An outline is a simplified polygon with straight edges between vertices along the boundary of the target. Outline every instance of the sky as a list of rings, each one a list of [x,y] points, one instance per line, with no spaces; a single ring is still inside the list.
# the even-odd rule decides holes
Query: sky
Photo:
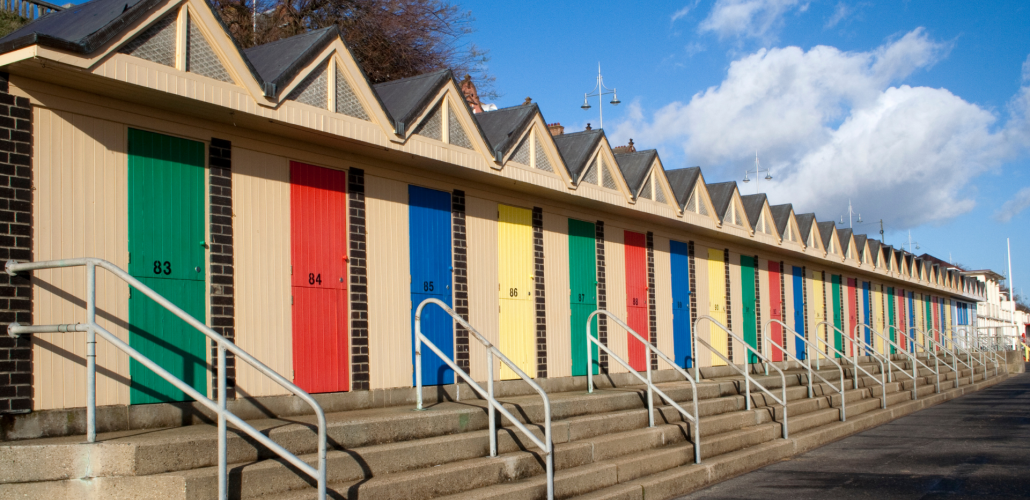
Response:
[[[472,12],[476,32],[466,40],[490,51],[489,72],[497,77],[498,107],[516,106],[531,96],[548,122],[560,122],[568,133],[599,125],[599,98],[591,98],[591,109],[582,111],[583,96],[595,86],[599,63],[607,87],[617,89],[621,104],[612,107],[604,97],[604,130],[614,146],[632,139],[638,150],[656,148],[667,170],[700,165],[708,183],[736,180],[743,195],[756,193],[756,182],[741,183],[746,169],[754,169],[756,151],[762,168],[771,168],[772,181],[759,181],[771,204],[792,203],[796,213],[815,212],[819,221],[847,219],[848,200],[863,220],[854,231],[877,236],[882,218],[887,245],[918,244],[913,253],[928,253],[975,269],[989,268],[1007,276],[1006,238],[1011,238],[1015,292],[1030,284],[1030,1],[915,1],[694,0],[674,2],[582,2],[462,0],[460,6]]]

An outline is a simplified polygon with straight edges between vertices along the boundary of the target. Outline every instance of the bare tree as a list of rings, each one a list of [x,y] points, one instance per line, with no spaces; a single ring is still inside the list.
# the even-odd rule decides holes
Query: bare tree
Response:
[[[449,67],[456,75],[472,74],[480,94],[495,99],[494,77],[486,71],[487,52],[466,41],[467,36],[474,32],[472,14],[445,0],[210,0],[237,43],[244,48],[263,44],[334,25],[338,27],[346,43],[373,84],[417,75]],[[255,32],[253,12],[255,1],[258,13]]]

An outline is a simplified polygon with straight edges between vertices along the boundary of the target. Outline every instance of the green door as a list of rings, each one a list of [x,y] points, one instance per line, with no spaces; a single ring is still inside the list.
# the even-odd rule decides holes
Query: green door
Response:
[[[195,318],[205,321],[204,147],[202,143],[129,128],[128,137],[128,215],[129,273]],[[205,336],[138,291],[132,291],[129,300],[129,342],[132,347],[202,393],[206,393],[206,341]],[[133,359],[130,363],[131,387],[130,404],[183,401],[191,399],[181,391]]]
[[[840,352],[844,352],[843,339],[840,331],[843,331],[843,300],[841,287],[842,283],[842,275],[832,275],[831,277],[833,300],[834,319],[833,323],[836,328],[834,332],[834,347]]]
[[[888,314],[888,325],[897,326],[895,314],[895,288],[887,288]],[[896,338],[896,332],[893,328],[888,330],[890,330],[890,334],[889,338],[895,343],[900,342],[900,339]],[[892,345],[890,349],[891,354],[896,354],[896,348]]]
[[[587,358],[586,321],[589,315],[597,309],[597,274],[595,224],[569,218],[569,244],[570,294],[572,369],[572,376],[585,376],[587,372]],[[598,358],[598,347],[591,343],[591,364],[595,375],[599,373]],[[596,339],[598,334],[596,317],[591,323],[591,335]]]
[[[741,291],[743,307],[743,330],[745,342],[758,351],[757,338],[756,295],[755,280],[756,258],[741,255]],[[748,363],[755,363],[759,362],[759,358],[755,355],[753,351],[747,351],[748,355]]]

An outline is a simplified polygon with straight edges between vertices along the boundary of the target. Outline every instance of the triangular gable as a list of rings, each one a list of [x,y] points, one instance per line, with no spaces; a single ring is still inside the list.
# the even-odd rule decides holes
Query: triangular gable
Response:
[[[848,228],[837,231],[838,241],[840,242],[841,250],[841,254],[844,259],[859,263],[859,256],[855,244],[853,229]]]
[[[664,172],[674,193],[681,212],[691,212],[714,219],[714,210],[700,167],[694,167],[671,170]]]
[[[756,234],[760,233],[779,238],[779,232],[768,203],[767,195],[763,194],[742,196],[741,198],[745,213]]]
[[[869,240],[866,235],[854,236],[857,248],[859,252],[859,259],[860,265],[868,265],[873,266],[874,264],[871,258],[871,252],[869,242]]]
[[[587,160],[580,169],[579,176],[575,181],[576,186],[587,184],[622,193],[629,201],[632,197],[630,189],[618,166],[616,158],[606,137],[603,133],[598,136],[598,140],[593,143],[593,149],[586,156]]]
[[[571,184],[573,180],[569,175],[556,144],[547,128],[542,116],[538,111],[531,115],[519,135],[517,145],[504,156],[504,167],[510,162],[535,170],[561,177],[566,183]],[[475,117],[487,113],[478,113]],[[495,149],[495,153],[499,150]]]
[[[679,209],[675,200],[675,196],[667,176],[660,159],[656,153],[645,181],[636,195],[638,199],[642,198],[647,199]]]
[[[630,190],[631,196],[631,202],[636,200],[641,192],[646,188],[648,196],[653,195],[653,186],[648,182],[653,182],[650,175],[658,153],[654,149],[614,155],[620,172]]]
[[[873,239],[867,239],[869,259],[874,268],[883,268],[882,254],[881,249],[881,241]]]
[[[707,217],[717,221],[715,209],[705,182],[701,174],[698,180],[695,184],[685,205],[686,209]]]
[[[840,242],[836,230],[835,223],[831,221],[817,223],[818,228],[821,236],[824,249],[828,255],[842,256],[842,252]]]
[[[565,133],[552,137],[574,183],[577,186],[589,167],[595,164],[600,150],[599,145],[604,138],[604,131],[599,129],[570,133]],[[595,185],[598,173],[596,169],[593,174],[595,178]]]
[[[723,215],[722,221],[724,225],[729,224],[742,227],[749,232],[754,230],[747,217],[745,209],[739,193],[734,184],[734,188],[731,193],[731,197],[726,210]]]

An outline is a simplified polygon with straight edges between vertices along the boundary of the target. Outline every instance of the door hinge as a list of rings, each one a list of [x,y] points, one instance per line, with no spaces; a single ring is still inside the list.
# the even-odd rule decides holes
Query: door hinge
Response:
[[[293,370],[291,371],[292,375],[291,380],[295,380],[296,377],[295,370]]]
[[[131,252],[128,252],[128,263],[131,264]]]
[[[295,267],[292,264],[291,266],[291,271],[290,275],[292,276],[294,272],[293,268]]]
[[[291,295],[291,306],[294,305],[294,296]]]

